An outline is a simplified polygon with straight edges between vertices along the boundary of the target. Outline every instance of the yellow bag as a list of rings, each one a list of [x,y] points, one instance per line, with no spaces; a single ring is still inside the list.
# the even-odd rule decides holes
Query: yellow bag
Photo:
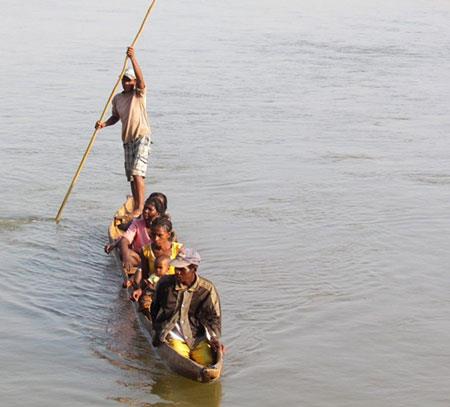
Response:
[[[202,341],[191,351],[190,355],[191,359],[204,366],[208,366],[212,364],[213,362],[212,351],[210,346],[207,340],[206,339]]]
[[[169,346],[185,358],[189,358],[200,364],[204,366],[210,366],[213,362],[213,357],[211,347],[206,339],[202,341],[191,351],[188,345],[184,341],[177,339],[171,338],[168,342]]]

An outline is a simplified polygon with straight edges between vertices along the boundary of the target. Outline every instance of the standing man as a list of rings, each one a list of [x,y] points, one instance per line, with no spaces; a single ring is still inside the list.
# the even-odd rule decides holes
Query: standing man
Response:
[[[214,360],[211,350],[216,351],[221,347],[220,339],[221,331],[221,310],[219,296],[213,283],[201,277],[197,273],[200,257],[198,253],[192,249],[183,249],[170,264],[175,267],[175,275],[166,275],[159,280],[151,307],[151,315],[155,334],[153,340],[155,345],[165,342],[184,357],[189,358],[205,366],[212,364]]]
[[[146,175],[151,140],[150,139],[151,132],[146,107],[146,86],[142,72],[135,55],[135,51],[133,47],[128,47],[127,51],[127,55],[131,61],[133,68],[128,68],[122,79],[123,92],[115,95],[112,101],[112,115],[104,122],[98,121],[95,127],[98,129],[113,125],[120,120],[122,123],[122,140],[124,148],[125,164],[125,171],[127,178],[131,185],[131,189],[134,200],[133,218],[141,215],[144,206],[145,186],[144,180]]]

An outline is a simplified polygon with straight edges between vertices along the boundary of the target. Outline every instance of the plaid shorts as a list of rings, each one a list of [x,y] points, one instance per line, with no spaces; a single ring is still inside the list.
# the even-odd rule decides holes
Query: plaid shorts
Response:
[[[145,177],[147,169],[148,162],[148,158],[150,151],[150,146],[151,142],[149,136],[145,136],[141,138],[125,144],[123,144],[124,150],[124,161],[125,171],[128,181],[132,181],[133,174],[134,175]]]

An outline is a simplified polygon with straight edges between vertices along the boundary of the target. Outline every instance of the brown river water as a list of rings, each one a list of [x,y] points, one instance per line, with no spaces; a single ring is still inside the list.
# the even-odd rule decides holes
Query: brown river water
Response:
[[[0,35],[2,45],[0,155],[0,406],[220,406],[224,407],[289,406],[450,406],[450,219],[450,116],[450,2],[441,0],[377,1],[250,0],[221,2],[214,0],[193,2],[160,0],[136,48],[149,88],[148,102],[154,141],[147,190],[165,192],[180,241],[199,250],[203,259],[200,272],[215,283],[221,296],[223,313],[223,340],[228,349],[222,381],[212,385],[197,384],[170,373],[148,346],[120,284],[120,275],[113,258],[103,254],[108,222],[129,191],[123,172],[119,126],[101,132],[58,226],[53,220],[124,60],[125,47],[132,41],[149,3],[144,1],[1,0]]]

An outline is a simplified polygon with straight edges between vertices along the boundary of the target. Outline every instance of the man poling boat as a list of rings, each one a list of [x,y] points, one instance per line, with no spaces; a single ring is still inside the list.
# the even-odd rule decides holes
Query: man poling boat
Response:
[[[149,152],[150,152],[151,132],[146,107],[146,95],[147,87],[133,47],[128,47],[127,52],[127,56],[130,60],[132,64],[132,68],[127,69],[122,78],[122,83],[123,91],[115,96],[112,101],[112,115],[105,121],[98,120],[95,125],[95,129],[101,129],[115,124],[120,120],[122,124],[122,139],[124,151],[124,157],[125,171],[127,179],[130,183],[132,195],[134,199],[134,208],[131,217],[136,218],[141,215],[144,206],[145,186],[144,180],[146,175]]]
[[[105,116],[114,95],[120,83],[124,84],[122,80],[128,67],[128,59],[130,55],[134,54],[134,47],[141,35],[148,19],[156,3],[156,0],[152,0],[152,1],[146,13],[139,29],[132,43],[128,49],[120,74],[111,92],[97,123],[102,122]],[[60,222],[64,208],[73,189],[80,175],[82,169],[93,147],[98,131],[101,127],[100,126],[96,126],[83,156],[73,177],[70,185],[66,193],[55,218],[56,223]],[[133,211],[128,216],[131,218],[140,211],[133,208]],[[139,203],[135,201],[134,206],[143,204],[143,194]],[[135,73],[128,72],[129,76],[135,76]],[[131,47],[133,51],[129,51]]]

